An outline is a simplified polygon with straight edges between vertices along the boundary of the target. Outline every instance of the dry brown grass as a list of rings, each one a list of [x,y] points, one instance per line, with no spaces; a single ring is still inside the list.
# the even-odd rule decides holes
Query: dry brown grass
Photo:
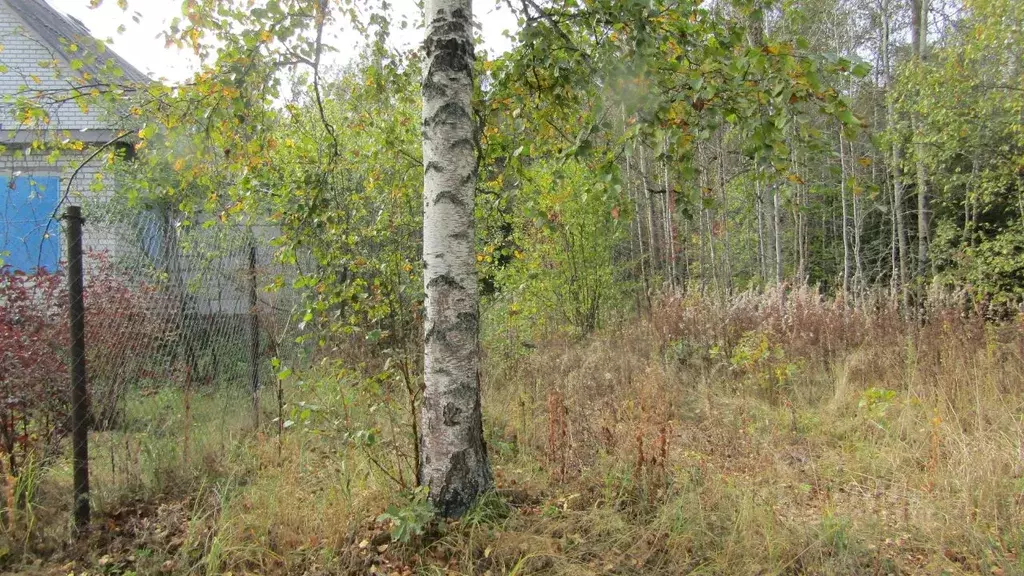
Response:
[[[928,324],[907,326],[892,310],[852,311],[844,304],[803,289],[789,294],[743,295],[726,305],[694,298],[664,301],[649,319],[625,323],[579,342],[555,337],[524,356],[489,357],[483,404],[498,490],[458,523],[435,525],[408,543],[392,543],[375,515],[405,498],[365,452],[344,442],[338,426],[379,426],[383,437],[407,415],[366,410],[334,380],[289,391],[289,398],[320,404],[321,428],[291,429],[279,450],[276,438],[242,434],[243,425],[224,421],[223,410],[196,401],[193,465],[183,473],[176,464],[173,427],[164,430],[166,461],[152,455],[131,475],[131,448],[113,469],[100,511],[112,530],[90,550],[66,555],[52,574],[101,569],[105,574],[362,574],[373,570],[389,574],[1022,574],[1024,467],[1024,324],[1017,320],[994,324],[951,310],[936,310]]]
[[[568,445],[564,450],[571,477],[557,493],[577,495],[577,507],[599,520],[610,511],[644,536],[629,537],[626,549],[607,541],[598,547],[661,562],[632,569],[638,573],[677,573],[678,567],[709,573],[1013,573],[1023,569],[1016,559],[1021,545],[1022,443],[1021,410],[1024,399],[1024,332],[1019,322],[994,324],[951,310],[936,311],[931,321],[921,326],[905,324],[893,311],[858,312],[806,290],[788,294],[782,309],[779,294],[741,296],[726,306],[699,300],[666,301],[650,321],[617,328],[578,346],[559,341],[545,345],[489,386],[486,406],[519,406],[527,415],[493,411],[492,418],[529,453],[545,453],[534,432],[544,429],[551,413],[538,399],[555,391],[565,398]],[[573,573],[565,565],[552,572]]]

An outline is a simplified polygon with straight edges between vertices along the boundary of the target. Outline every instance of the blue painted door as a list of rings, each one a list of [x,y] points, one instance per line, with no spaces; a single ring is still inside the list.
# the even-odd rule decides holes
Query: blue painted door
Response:
[[[17,176],[13,178],[0,174],[0,259],[13,270],[29,273],[41,269],[54,272],[59,265],[61,248],[59,222],[53,219],[60,199],[59,178],[55,176]]]

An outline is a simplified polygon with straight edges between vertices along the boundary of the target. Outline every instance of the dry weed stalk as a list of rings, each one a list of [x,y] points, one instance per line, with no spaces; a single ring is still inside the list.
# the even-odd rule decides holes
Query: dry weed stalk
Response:
[[[549,466],[558,471],[560,480],[564,481],[567,473],[568,431],[568,413],[564,395],[557,390],[549,391],[547,403],[548,409],[548,454]]]

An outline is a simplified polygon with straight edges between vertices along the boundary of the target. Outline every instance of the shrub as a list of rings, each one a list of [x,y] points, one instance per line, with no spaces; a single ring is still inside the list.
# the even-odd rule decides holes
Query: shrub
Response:
[[[62,274],[42,271],[30,274],[16,272],[4,267],[0,272],[0,342],[4,343],[0,356],[0,449],[6,457],[9,475],[17,476],[20,465],[35,447],[52,448],[64,433],[67,408],[66,352],[67,348],[66,300]]]
[[[69,351],[68,296],[63,272],[40,271],[27,274],[4,268],[0,272],[0,341],[4,344],[0,354],[0,450],[7,460],[8,472],[16,477],[21,463],[38,449],[45,458],[52,455],[69,427],[67,421],[69,410],[68,359]],[[152,289],[147,284],[133,281],[117,269],[106,253],[89,252],[85,257],[89,263],[85,294],[87,355],[92,427],[106,428],[115,424],[122,409],[122,397],[127,387],[136,380],[145,360],[144,351],[152,348],[164,331],[148,300]]]

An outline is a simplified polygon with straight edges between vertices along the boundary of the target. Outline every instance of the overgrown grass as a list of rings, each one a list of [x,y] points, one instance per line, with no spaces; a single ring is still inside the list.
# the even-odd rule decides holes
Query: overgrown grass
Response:
[[[200,390],[188,401],[173,387],[132,395],[124,428],[94,436],[92,457],[98,528],[85,545],[64,549],[70,472],[63,461],[32,468],[32,477],[14,482],[29,494],[2,530],[8,568],[27,573],[243,574],[488,574],[1011,574],[1024,572],[1022,545],[1024,326],[1017,320],[999,325],[941,310],[924,326],[907,326],[889,311],[858,312],[808,292],[740,296],[725,306],[698,299],[664,302],[650,319],[625,323],[580,341],[554,337],[531,350],[489,349],[484,387],[487,433],[498,489],[459,523],[427,523],[418,511],[422,496],[412,491],[412,459],[408,412],[397,387],[326,368],[285,384],[287,428],[279,438],[275,395],[268,390],[262,428],[255,432],[245,391]]]

